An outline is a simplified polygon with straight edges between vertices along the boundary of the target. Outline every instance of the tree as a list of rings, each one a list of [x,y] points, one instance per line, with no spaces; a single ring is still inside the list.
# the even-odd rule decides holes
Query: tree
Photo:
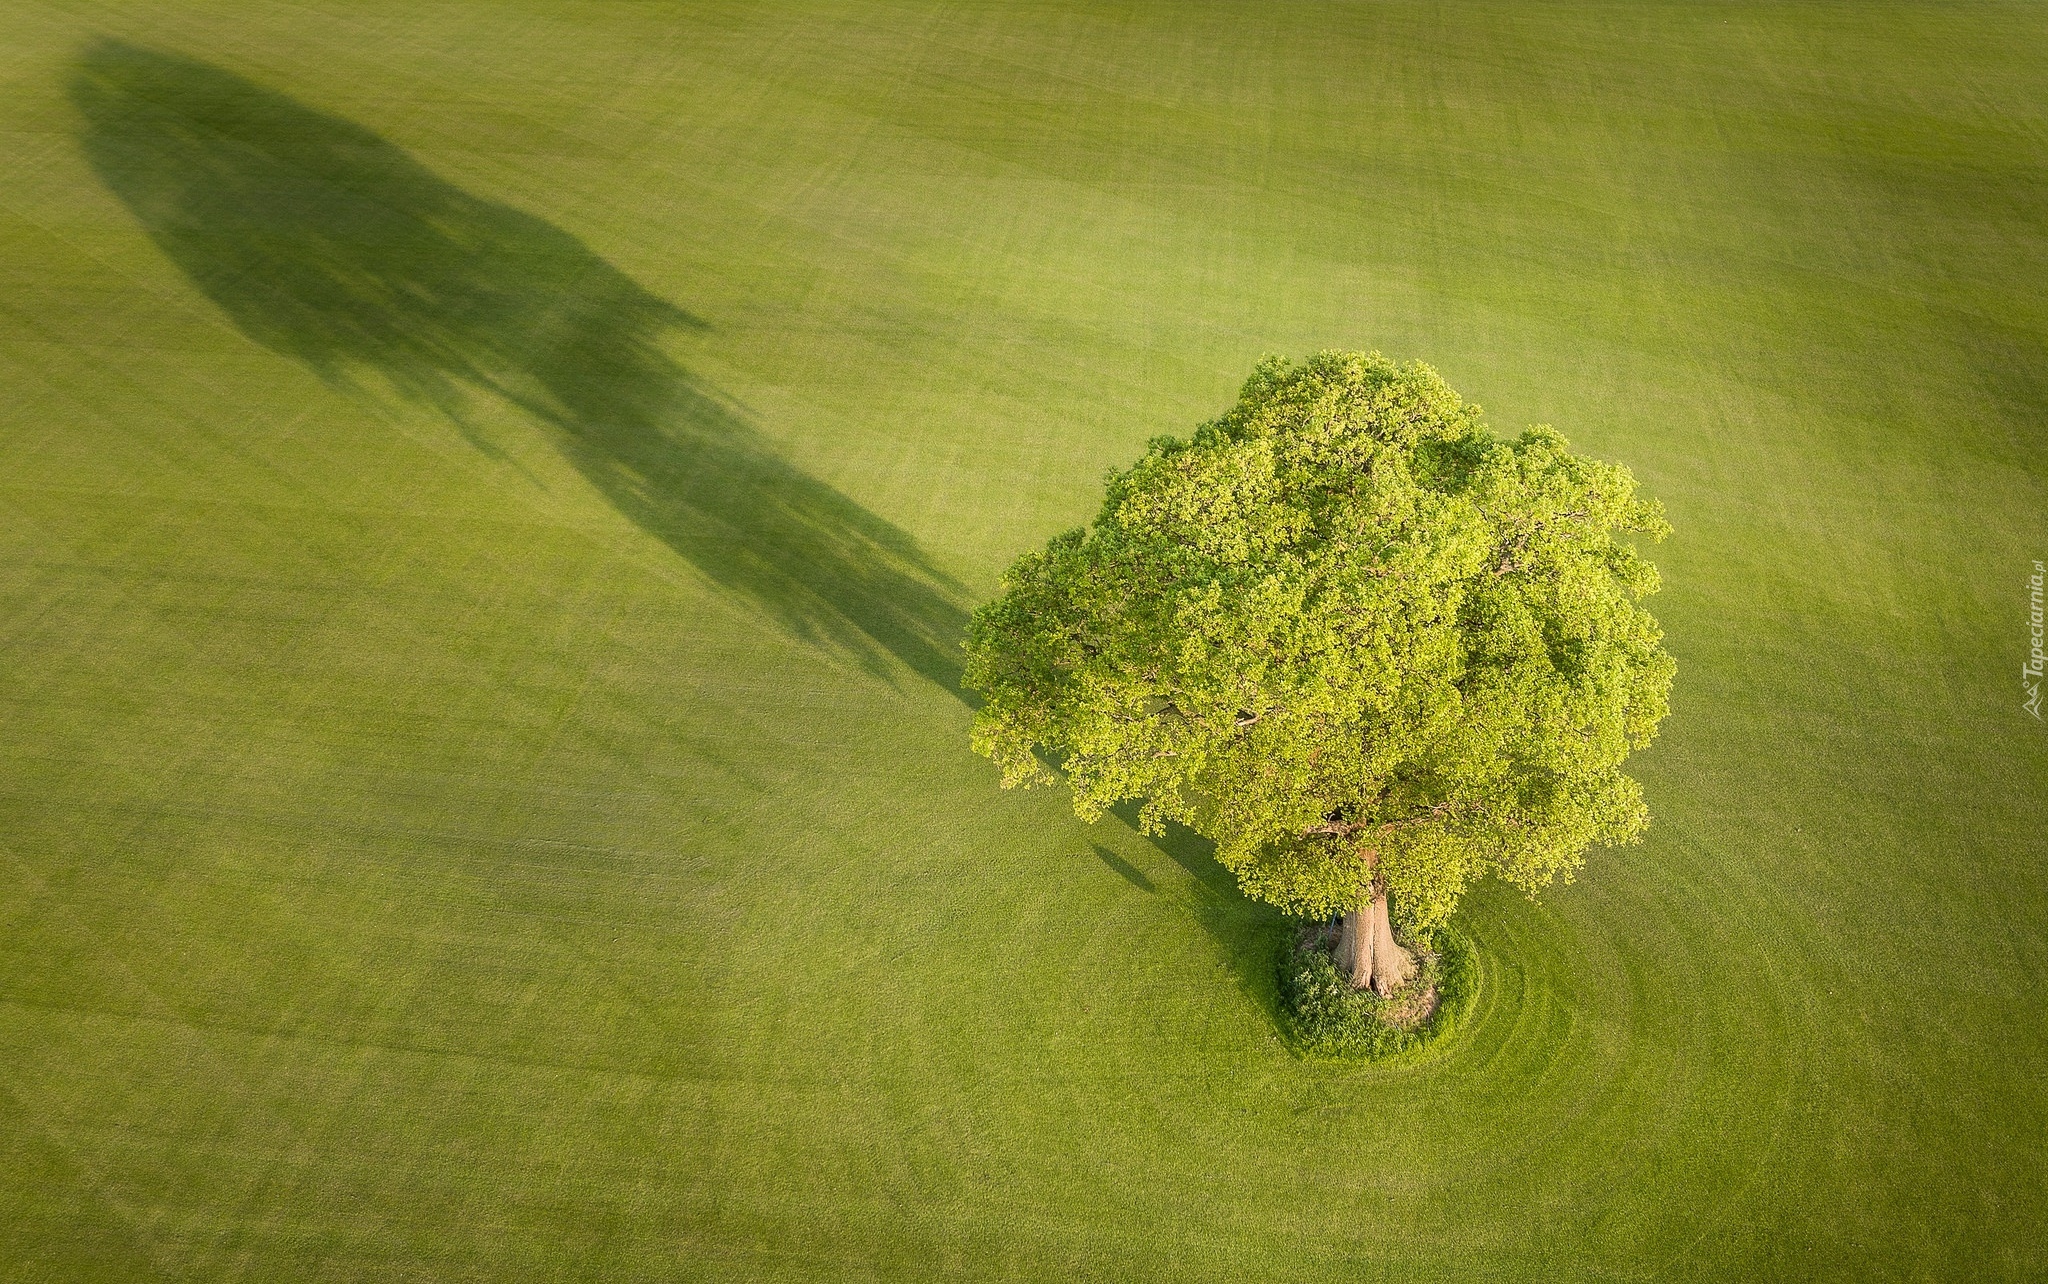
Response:
[[[1097,519],[1020,558],[968,627],[966,684],[987,697],[974,719],[973,746],[1000,766],[1004,787],[1067,779],[1078,815],[1091,822],[1116,802],[1140,800],[1139,827],[1155,835],[1175,820],[1210,838],[1246,893],[1298,916],[1345,915],[1338,962],[1355,984],[1390,993],[1413,965],[1392,934],[1388,898],[1418,930],[1442,923],[1472,880],[1491,871],[1530,892],[1575,872],[1590,844],[1635,841],[1649,820],[1639,785],[1621,771],[1628,752],[1648,744],[1666,711],[1675,664],[1641,601],[1660,581],[1628,536],[1660,539],[1670,528],[1625,468],[1579,457],[1547,426],[1500,441],[1433,369],[1369,354],[1324,352],[1298,365],[1273,357],[1256,368],[1233,408],[1186,439],[1158,438],[1134,466],[1112,475]]]

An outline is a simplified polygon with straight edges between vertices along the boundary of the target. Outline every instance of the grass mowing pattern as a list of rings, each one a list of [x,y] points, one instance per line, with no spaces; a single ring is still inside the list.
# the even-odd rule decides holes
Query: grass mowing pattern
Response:
[[[50,3],[0,11],[8,188],[0,201],[0,638],[0,1279],[793,1278],[2023,1278],[2041,1273],[2048,1036],[2048,734],[2018,710],[2027,570],[2047,552],[2048,16],[2024,6],[927,7],[231,3]],[[1087,517],[1103,470],[1221,408],[1258,355],[1337,345],[1429,358],[1508,430],[1539,419],[1634,469],[1677,526],[1656,608],[1682,665],[1672,718],[1641,766],[1656,828],[1538,905],[1487,890],[1461,915],[1485,979],[1460,1035],[1420,1064],[1309,1064],[1283,1046],[1272,973],[1288,925],[1240,897],[1196,842],[1075,824],[1055,795],[997,795],[945,680],[943,634],[1015,552]],[[201,134],[134,121],[135,75],[193,98]]]

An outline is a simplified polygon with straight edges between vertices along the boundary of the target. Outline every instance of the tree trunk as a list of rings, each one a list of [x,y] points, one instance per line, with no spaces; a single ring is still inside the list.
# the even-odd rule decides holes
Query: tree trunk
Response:
[[[1334,960],[1340,973],[1346,976],[1354,988],[1366,988],[1371,978],[1373,939],[1369,913],[1363,906],[1346,911],[1343,919],[1339,942]]]
[[[1369,981],[1375,992],[1383,997],[1390,995],[1413,975],[1415,966],[1412,955],[1397,943],[1392,933],[1386,893],[1383,885],[1375,883],[1367,925],[1370,931],[1370,944],[1364,952],[1367,956]],[[1354,974],[1354,985],[1364,983]]]

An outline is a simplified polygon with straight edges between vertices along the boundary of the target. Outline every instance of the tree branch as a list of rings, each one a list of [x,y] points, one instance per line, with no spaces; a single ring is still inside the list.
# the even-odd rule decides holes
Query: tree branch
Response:
[[[1587,516],[1586,510],[1570,510],[1534,520],[1518,535],[1503,556],[1500,563],[1493,572],[1494,577],[1501,577],[1518,568],[1516,564],[1516,556],[1526,550],[1529,538],[1553,520],[1576,520]]]
[[[1326,836],[1344,838],[1361,829],[1361,825],[1340,821],[1327,821],[1302,831],[1302,837]]]

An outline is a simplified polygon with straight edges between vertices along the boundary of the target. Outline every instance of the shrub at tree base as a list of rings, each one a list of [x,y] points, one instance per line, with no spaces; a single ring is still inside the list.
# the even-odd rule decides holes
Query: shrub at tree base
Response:
[[[1471,942],[1450,928],[1439,929],[1431,939],[1406,942],[1417,960],[1416,974],[1400,989],[1384,998],[1368,988],[1359,988],[1341,971],[1332,951],[1338,935],[1333,926],[1316,925],[1296,932],[1280,966],[1280,993],[1297,1047],[1313,1056],[1380,1059],[1415,1050],[1450,1035],[1468,1014],[1477,992],[1477,967]]]

